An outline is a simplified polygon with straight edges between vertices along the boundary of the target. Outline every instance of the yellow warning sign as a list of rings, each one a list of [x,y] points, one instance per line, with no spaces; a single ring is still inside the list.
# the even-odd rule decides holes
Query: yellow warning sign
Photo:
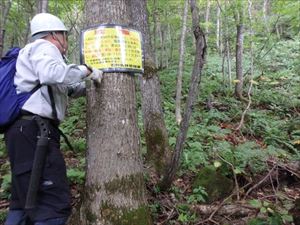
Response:
[[[102,25],[95,28],[90,28],[82,31],[81,36],[81,56],[82,62],[88,65],[102,70],[108,72],[125,72],[129,71],[138,72],[143,72],[143,62],[142,39],[141,33],[135,30],[127,28],[122,26],[114,25]]]

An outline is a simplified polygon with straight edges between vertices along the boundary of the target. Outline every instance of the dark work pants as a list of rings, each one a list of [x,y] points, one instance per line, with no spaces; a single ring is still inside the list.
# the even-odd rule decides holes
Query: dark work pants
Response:
[[[5,132],[5,141],[11,166],[12,178],[12,184],[10,204],[10,212],[15,210],[24,212],[26,216],[30,218],[30,222],[25,223],[24,225],[28,225],[32,224],[39,225],[47,224],[49,223],[39,223],[50,219],[63,218],[68,218],[71,210],[70,201],[70,193],[66,175],[66,169],[64,160],[60,150],[60,135],[57,127],[50,125],[50,139],[46,162],[43,171],[37,198],[37,207],[31,211],[24,211],[24,209],[33,161],[36,148],[37,137],[39,134],[38,126],[34,120],[27,120],[19,119]],[[8,224],[11,225],[18,225],[16,224]]]

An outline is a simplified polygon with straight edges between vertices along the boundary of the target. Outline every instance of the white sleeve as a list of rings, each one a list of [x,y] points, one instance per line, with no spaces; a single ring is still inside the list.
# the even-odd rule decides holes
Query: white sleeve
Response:
[[[85,81],[84,81],[77,83],[67,86],[68,90],[68,96],[75,98],[82,97],[80,96],[85,96],[86,94],[86,86]]]
[[[40,42],[40,44],[31,49],[30,58],[34,72],[39,78],[40,84],[64,84],[68,85],[76,83],[81,81],[85,77],[87,73],[86,68],[81,68],[74,64],[67,65],[64,61],[59,51],[56,46],[51,43],[44,42]]]

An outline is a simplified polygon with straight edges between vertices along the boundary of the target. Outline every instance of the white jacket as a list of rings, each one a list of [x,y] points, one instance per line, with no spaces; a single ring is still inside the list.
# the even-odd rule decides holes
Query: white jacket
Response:
[[[67,104],[68,94],[68,90],[72,89],[73,95],[74,96],[83,94],[85,90],[85,84],[82,80],[88,72],[86,67],[73,64],[67,65],[64,61],[60,52],[56,46],[47,40],[39,39],[32,43],[28,44],[20,51],[16,66],[16,73],[14,81],[18,93],[23,92],[29,92],[40,83],[43,86],[39,89],[27,100],[22,109],[47,118],[52,118],[52,110],[47,85],[51,86],[53,91],[57,114],[58,118],[61,122],[64,118]]]

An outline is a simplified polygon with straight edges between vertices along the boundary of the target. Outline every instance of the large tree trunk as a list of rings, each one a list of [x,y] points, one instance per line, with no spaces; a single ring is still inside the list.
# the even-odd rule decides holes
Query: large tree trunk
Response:
[[[170,165],[165,172],[165,175],[160,185],[161,189],[164,190],[168,189],[171,185],[174,179],[180,164],[180,161],[184,146],[187,134],[189,123],[194,105],[197,99],[198,89],[201,79],[201,74],[203,66],[205,61],[206,51],[206,44],[204,32],[202,30],[199,25],[199,13],[198,8],[196,5],[195,0],[190,0],[191,9],[192,15],[192,26],[195,38],[196,44],[196,50],[195,57],[188,95],[184,116],[180,126],[180,130],[176,140],[176,144],[172,159]]]
[[[142,165],[140,154],[140,138],[137,121],[135,83],[134,76],[124,73],[110,73],[104,74],[104,78],[99,88],[92,84],[88,87],[87,122],[87,143],[88,147],[87,160],[87,172],[82,205],[80,209],[80,218],[77,223],[79,225],[124,225],[128,224],[135,225],[148,225],[152,224],[150,216],[147,207]],[[88,26],[107,23],[130,25],[132,21],[131,12],[131,1],[125,0],[109,0],[103,1],[87,0],[85,5],[86,23]]]
[[[176,120],[177,124],[180,124],[182,119],[181,112],[181,103],[182,93],[181,95],[182,89],[182,82],[183,72],[184,62],[185,46],[185,42],[186,30],[187,26],[186,26],[188,7],[188,0],[185,0],[183,13],[182,20],[182,28],[180,41],[179,56],[179,63],[177,79],[176,92],[176,108],[175,112]]]
[[[159,175],[165,170],[168,160],[170,152],[170,148],[168,140],[168,134],[164,119],[161,103],[160,83],[159,80],[155,65],[155,61],[153,49],[151,48],[146,4],[146,0],[132,0],[133,10],[134,10],[132,14],[135,18],[133,22],[134,27],[142,32],[144,40],[145,60],[145,71],[143,77],[140,77],[140,84],[142,100],[142,109],[145,135],[147,150],[146,157],[147,163],[152,166],[158,175]]]
[[[1,13],[0,20],[0,58],[2,57],[3,53],[4,45],[5,31],[6,23],[8,16],[8,14],[10,10],[12,2],[11,0],[6,1],[2,0],[0,2],[0,9]]]

